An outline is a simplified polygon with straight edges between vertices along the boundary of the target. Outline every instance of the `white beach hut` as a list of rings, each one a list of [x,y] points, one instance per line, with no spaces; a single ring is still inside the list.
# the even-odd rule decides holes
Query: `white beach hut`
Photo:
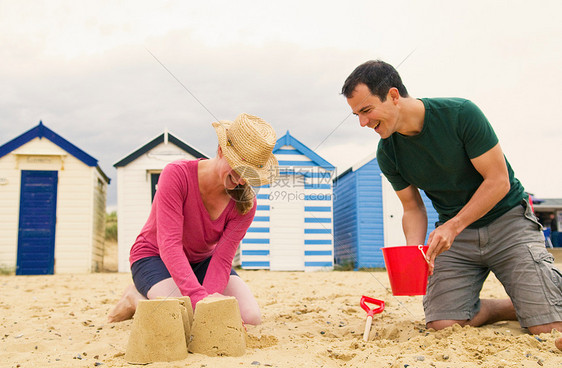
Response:
[[[240,255],[241,267],[247,269],[266,269],[278,271],[309,271],[333,269],[332,174],[335,167],[295,138],[288,132],[278,140],[273,151],[279,162],[280,175],[277,181],[268,186],[258,188],[257,200],[258,204],[254,220],[240,246]]]
[[[102,269],[105,225],[106,190],[110,180],[99,167],[97,160],[39,122],[38,125],[10,141],[0,146],[0,201],[2,210],[0,214],[0,267],[14,269],[17,275],[94,272]]]
[[[118,208],[118,272],[126,272],[130,271],[129,258],[130,249],[148,217],[156,190],[159,176],[164,167],[169,163],[181,159],[209,158],[207,156],[167,131],[158,136],[118,161],[114,165],[117,170]]]

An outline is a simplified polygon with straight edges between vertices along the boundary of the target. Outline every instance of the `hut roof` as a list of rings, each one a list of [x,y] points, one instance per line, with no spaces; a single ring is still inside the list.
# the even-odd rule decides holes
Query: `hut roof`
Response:
[[[291,146],[295,148],[299,153],[307,157],[317,165],[329,171],[334,171],[335,167],[301,142],[294,137],[287,131],[285,135],[277,140],[276,144],[273,150],[274,154],[280,150],[284,146]]]
[[[160,144],[165,143],[171,143],[188,153],[196,158],[208,158],[208,156],[202,153],[174,135],[166,130],[161,134],[118,161],[112,166],[117,167],[121,167],[125,166],[151,150]]]
[[[108,183],[111,181],[98,165],[98,160],[88,154],[47,127],[40,121],[38,125],[23,133],[15,138],[0,146],[0,158],[12,152],[35,138],[45,138],[61,148],[78,159],[88,166],[96,168]]]

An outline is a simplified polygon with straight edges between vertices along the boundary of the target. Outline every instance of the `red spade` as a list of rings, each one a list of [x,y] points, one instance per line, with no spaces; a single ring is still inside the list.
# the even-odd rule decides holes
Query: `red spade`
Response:
[[[368,341],[370,330],[372,323],[373,315],[379,313],[383,311],[385,306],[385,302],[381,300],[376,299],[365,296],[362,296],[360,302],[361,307],[367,312],[367,317],[363,339],[364,341]],[[372,309],[365,303],[370,303],[378,306],[378,308]]]

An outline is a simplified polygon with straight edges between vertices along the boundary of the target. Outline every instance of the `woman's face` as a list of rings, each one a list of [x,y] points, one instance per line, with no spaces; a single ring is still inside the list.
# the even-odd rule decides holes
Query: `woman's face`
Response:
[[[240,185],[244,185],[245,184],[245,180],[240,177],[240,176],[235,170],[231,169],[227,162],[226,161],[226,165],[228,169],[228,170],[224,179],[225,187],[227,189],[233,189],[240,184]]]
[[[233,169],[231,167],[219,148],[219,159],[220,165],[219,174],[226,189],[230,190],[233,189],[240,184],[240,185],[244,185],[246,183],[244,179]]]

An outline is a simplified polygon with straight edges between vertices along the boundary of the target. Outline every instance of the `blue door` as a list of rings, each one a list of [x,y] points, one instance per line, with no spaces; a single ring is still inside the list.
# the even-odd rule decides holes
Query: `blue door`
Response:
[[[158,181],[159,179],[160,173],[152,173],[151,176],[151,203],[153,202],[155,194],[156,194]]]
[[[37,275],[54,273],[54,259],[57,191],[58,171],[29,171],[23,170],[21,176],[20,209],[19,219],[16,275]]]

